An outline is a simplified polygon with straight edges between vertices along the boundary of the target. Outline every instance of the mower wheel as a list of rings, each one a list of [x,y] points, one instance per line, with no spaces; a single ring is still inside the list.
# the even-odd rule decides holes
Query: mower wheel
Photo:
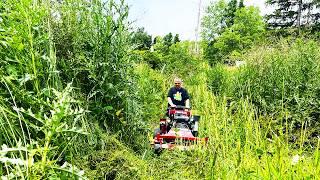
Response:
[[[156,128],[154,131],[153,139],[154,138],[158,135],[157,134],[161,132],[160,128]]]
[[[160,155],[162,151],[160,144],[155,144],[154,147],[154,153],[158,155]]]
[[[192,133],[194,137],[198,137],[198,131],[192,131]]]

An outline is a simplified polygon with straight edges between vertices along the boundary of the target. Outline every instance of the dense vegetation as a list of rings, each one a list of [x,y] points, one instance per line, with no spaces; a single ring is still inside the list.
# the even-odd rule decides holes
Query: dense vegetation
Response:
[[[131,33],[128,18],[129,9],[124,1],[100,1],[72,0],[60,1],[6,0],[0,2],[0,172],[1,179],[185,179],[320,179],[319,99],[320,93],[320,45],[314,36],[296,36],[285,34],[286,38],[276,36],[267,30],[257,8],[243,6],[243,1],[219,1],[208,7],[207,14],[203,19],[203,29],[202,54],[194,54],[195,42],[181,41],[178,34],[169,33],[165,36],[152,39],[142,27]],[[167,91],[176,76],[182,77],[191,97],[191,103],[195,114],[201,115],[199,135],[210,139],[207,145],[198,147],[191,151],[166,151],[157,157],[149,145],[149,141],[160,117],[165,113]],[[242,67],[228,66],[222,63],[241,59],[247,63]],[[286,32],[297,31],[296,27],[292,27]]]

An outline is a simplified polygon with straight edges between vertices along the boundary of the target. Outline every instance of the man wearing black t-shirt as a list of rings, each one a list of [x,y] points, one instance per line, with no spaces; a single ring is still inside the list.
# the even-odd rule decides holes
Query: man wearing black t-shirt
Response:
[[[190,108],[189,94],[188,94],[187,90],[181,87],[182,80],[178,78],[175,78],[174,80],[175,86],[171,88],[170,89],[167,96],[168,102],[168,107],[176,107],[177,105],[181,106],[185,106],[186,108]]]

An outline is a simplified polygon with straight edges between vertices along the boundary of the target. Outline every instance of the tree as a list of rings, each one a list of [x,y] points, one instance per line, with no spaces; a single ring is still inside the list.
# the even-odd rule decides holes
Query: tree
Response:
[[[205,13],[201,21],[201,30],[202,28],[201,35],[202,39],[206,40],[207,41],[212,41],[222,33],[226,27],[226,24],[225,11],[227,7],[227,4],[225,0],[220,0],[216,2],[211,2],[211,4],[206,8]]]
[[[137,50],[145,50],[150,49],[152,42],[152,36],[147,34],[147,32],[145,32],[143,26],[142,28],[138,28],[137,31],[132,34],[131,39],[131,43],[135,45]]]
[[[157,38],[160,38],[158,36],[156,37],[154,37],[153,42],[153,44],[156,44],[157,42]]]
[[[234,23],[231,27],[226,29],[222,34],[211,43],[208,45],[206,54],[207,58],[210,58],[211,64],[215,64],[217,62],[222,60],[226,57],[232,54],[237,54],[242,53],[240,52],[249,48],[257,41],[261,38],[265,30],[265,25],[263,20],[258,9],[254,7],[250,6],[248,7],[244,7],[236,11],[234,19]],[[213,53],[215,54],[208,54]]]
[[[164,36],[163,41],[164,45],[168,47],[168,48],[172,45],[173,39],[172,33],[170,31],[170,33]]]
[[[306,26],[311,28],[312,31],[318,31],[319,33],[320,27],[320,13],[319,9],[320,5],[320,0],[313,0],[309,5],[308,13],[306,21]]]
[[[244,2],[244,0],[240,0],[239,5],[238,9],[239,8],[241,8],[245,7]]]
[[[222,0],[217,0],[219,1],[211,2],[211,3],[206,9],[204,17],[202,19],[201,24],[202,30],[201,34],[202,38],[206,40],[211,41],[216,37],[220,35],[224,32],[226,28],[228,28],[232,26],[234,22],[235,14],[237,10],[244,7],[244,3],[243,0],[239,0],[239,7],[238,5],[238,1],[236,0],[228,0],[230,1]]]
[[[161,36],[157,36],[154,38],[154,42],[153,46],[155,51],[163,51],[165,48],[163,41],[163,38]]]
[[[237,0],[230,0],[227,7],[225,12],[226,12],[225,16],[226,20],[226,25],[227,27],[231,27],[233,25],[235,16],[235,12],[237,11]]]
[[[260,39],[261,36],[265,30],[265,24],[261,15],[259,9],[252,6],[247,7],[243,8],[237,10],[235,14],[234,24],[233,26],[229,28],[232,33],[235,34],[240,37],[240,40],[238,46],[238,50],[242,50],[247,49],[251,47],[254,41]],[[221,38],[222,40],[223,38],[223,34]]]
[[[320,13],[318,8],[320,4],[318,0],[293,0],[289,1],[281,0],[268,0],[266,3],[271,6],[275,6],[275,11],[265,17],[267,20],[269,29],[281,29],[296,28],[300,31],[301,27],[313,27],[319,24],[320,17]]]
[[[271,14],[267,15],[268,24],[270,28],[279,28],[277,27],[284,28],[291,27],[297,24],[298,19],[298,14],[299,14],[298,10],[302,10],[297,7],[301,6],[302,1],[300,0],[285,1],[281,0],[269,0],[266,2],[268,5],[272,5],[276,6],[276,7],[275,11]]]
[[[176,34],[173,41],[173,44],[177,44],[175,43],[180,42],[179,35],[180,34]]]

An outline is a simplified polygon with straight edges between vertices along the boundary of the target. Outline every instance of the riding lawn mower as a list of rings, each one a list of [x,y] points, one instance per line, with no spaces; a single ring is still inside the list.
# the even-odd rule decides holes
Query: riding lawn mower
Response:
[[[152,143],[155,153],[159,154],[163,149],[167,149],[171,150],[177,148],[181,150],[186,150],[190,149],[199,143],[207,143],[209,137],[203,138],[198,138],[198,125],[200,117],[196,115],[192,115],[190,109],[183,106],[178,106],[169,108],[167,115],[169,116],[166,118],[160,119],[160,127],[155,129],[153,138],[154,138]]]

